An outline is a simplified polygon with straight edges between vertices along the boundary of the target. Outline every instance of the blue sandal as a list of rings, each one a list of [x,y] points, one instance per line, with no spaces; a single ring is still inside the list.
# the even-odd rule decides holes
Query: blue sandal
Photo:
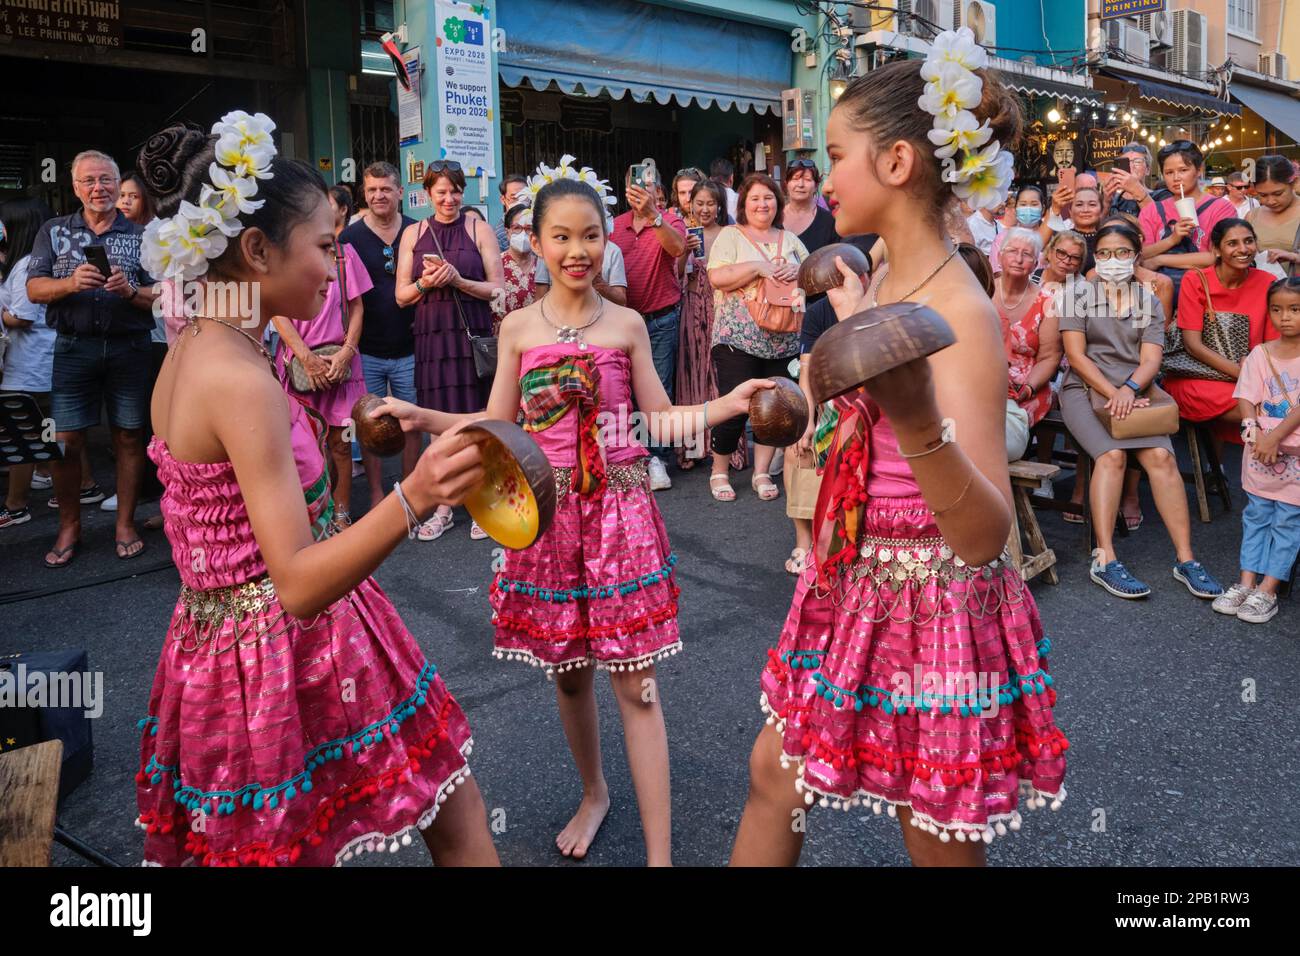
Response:
[[[1116,560],[1103,565],[1100,560],[1100,551],[1094,551],[1094,559],[1090,569],[1090,578],[1114,596],[1126,599],[1138,599],[1146,597],[1151,593],[1151,589],[1129,573],[1122,563]]]
[[[1183,583],[1193,595],[1202,598],[1208,599],[1217,597],[1223,593],[1222,585],[1197,561],[1193,560],[1175,565],[1172,571],[1173,577]]]

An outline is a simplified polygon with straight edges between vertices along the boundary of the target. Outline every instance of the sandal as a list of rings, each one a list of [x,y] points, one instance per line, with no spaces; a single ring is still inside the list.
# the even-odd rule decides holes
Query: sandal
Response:
[[[65,567],[71,564],[75,558],[81,542],[77,540],[67,547],[61,548],[52,547],[44,560],[45,567],[53,569]],[[48,560],[51,554],[58,560],[54,561]]]
[[[436,514],[420,525],[417,534],[418,541],[433,541],[440,537],[455,524],[453,514],[442,515]]]
[[[751,486],[758,496],[760,500],[767,501],[773,500],[779,497],[779,488],[771,479],[770,473],[755,473],[751,479]]]
[[[1140,506],[1136,514],[1124,513],[1121,508],[1122,515],[1127,531],[1132,532],[1136,531],[1140,527],[1144,519]]]
[[[1085,523],[1085,519],[1083,515],[1072,512],[1062,512],[1062,517],[1065,522],[1070,524],[1081,525]]]
[[[119,540],[115,542],[116,555],[119,560],[132,560],[137,558],[145,551],[145,544],[142,538],[137,537],[130,541],[125,541]],[[137,545],[139,545],[138,549],[132,552],[129,550]]]
[[[487,538],[488,536],[487,532],[480,527],[476,521],[472,521],[470,532],[469,536],[471,540],[482,540]]]
[[[793,575],[798,575],[802,574],[806,567],[807,550],[795,547],[792,551],[784,566],[786,571]]]
[[[709,479],[710,489],[711,494],[714,499],[721,502],[731,502],[735,500],[736,494],[729,481],[729,474],[712,474]],[[714,482],[720,480],[723,484],[715,486]]]
[[[351,526],[352,520],[349,512],[345,510],[336,510],[333,523],[336,531],[341,531]]]

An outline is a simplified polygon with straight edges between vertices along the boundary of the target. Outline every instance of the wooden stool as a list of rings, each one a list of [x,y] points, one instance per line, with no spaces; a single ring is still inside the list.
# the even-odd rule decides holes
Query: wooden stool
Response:
[[[63,746],[58,739],[0,753],[0,867],[31,866],[49,866],[54,834]]]
[[[1021,459],[1009,465],[1015,511],[1008,546],[1012,560],[1026,582],[1039,574],[1045,573],[1049,582],[1054,585],[1060,581],[1055,570],[1056,555],[1046,544],[1035,514],[1031,498],[1032,492],[1059,474],[1061,469],[1053,464]],[[1026,553],[1021,540],[1022,531],[1031,551]]]
[[[1066,427],[1059,408],[1054,408],[1031,430],[1036,446],[1036,455],[1040,463],[1057,465],[1074,471],[1076,486],[1082,484],[1084,491],[1081,502],[1076,505],[1072,501],[1032,496],[1031,503],[1036,507],[1080,517],[1085,548],[1090,554],[1095,545],[1090,510],[1090,498],[1088,492],[1091,476],[1092,460],[1076,443]],[[1062,449],[1056,450],[1056,439],[1058,435],[1062,438]]]
[[[1191,463],[1191,474],[1183,473],[1184,481],[1191,480],[1195,487],[1199,516],[1202,523],[1210,523],[1212,519],[1208,503],[1206,481],[1201,452],[1203,446],[1209,469],[1210,490],[1219,495],[1227,512],[1232,510],[1231,492],[1227,481],[1220,468],[1221,463],[1207,423],[1190,422],[1184,419],[1181,423],[1183,436],[1187,444]]]

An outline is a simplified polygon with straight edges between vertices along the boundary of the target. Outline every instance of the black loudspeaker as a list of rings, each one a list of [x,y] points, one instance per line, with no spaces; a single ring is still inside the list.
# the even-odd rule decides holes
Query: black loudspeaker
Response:
[[[91,774],[93,767],[93,745],[90,722],[101,714],[104,704],[103,676],[89,671],[86,651],[78,648],[0,655],[0,753],[54,739],[63,741],[63,759],[59,791],[60,802]]]

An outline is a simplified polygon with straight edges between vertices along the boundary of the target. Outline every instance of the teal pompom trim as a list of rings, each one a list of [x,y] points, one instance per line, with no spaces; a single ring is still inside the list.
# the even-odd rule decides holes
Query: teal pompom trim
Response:
[[[493,582],[492,587],[503,593],[521,593],[547,603],[561,603],[590,599],[601,599],[627,595],[654,584],[669,581],[678,559],[675,553],[671,552],[663,566],[636,578],[610,585],[594,586],[583,586],[578,588],[562,589],[545,588],[531,582],[510,579],[503,577]]]

